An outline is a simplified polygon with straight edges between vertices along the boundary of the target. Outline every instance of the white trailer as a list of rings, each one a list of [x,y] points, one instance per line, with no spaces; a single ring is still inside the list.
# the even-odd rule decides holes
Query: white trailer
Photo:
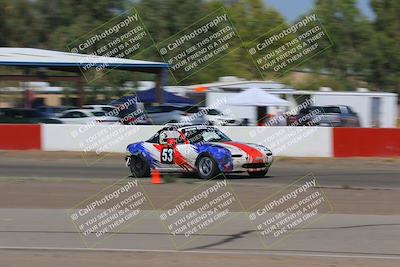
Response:
[[[314,105],[318,106],[335,105],[346,105],[351,107],[359,116],[361,127],[371,127],[392,128],[396,127],[397,113],[397,103],[398,95],[394,93],[374,92],[336,92],[332,91],[328,92],[314,91],[298,91],[294,92],[294,97],[301,95],[309,95],[314,98]]]
[[[307,99],[313,99],[313,105],[319,106],[334,105],[346,105],[351,107],[359,116],[361,127],[371,127],[392,128],[396,127],[396,122],[398,114],[398,95],[394,93],[376,92],[361,92],[309,91],[300,91],[276,89],[265,90],[269,93],[274,94],[287,100],[290,102],[290,106],[286,108],[269,107],[268,113],[275,113],[278,108],[281,111],[291,110],[303,102]],[[251,125],[256,123],[257,112],[255,107],[232,106],[224,105],[225,101],[240,91],[233,92],[224,90],[214,91],[209,90],[206,94],[206,106],[213,105],[227,114],[236,119],[248,118]]]

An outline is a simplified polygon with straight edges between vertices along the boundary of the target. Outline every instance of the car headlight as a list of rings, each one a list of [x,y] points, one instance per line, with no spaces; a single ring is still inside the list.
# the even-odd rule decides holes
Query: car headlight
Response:
[[[261,151],[267,155],[272,155],[272,151],[266,147],[261,145],[256,144],[257,149]]]

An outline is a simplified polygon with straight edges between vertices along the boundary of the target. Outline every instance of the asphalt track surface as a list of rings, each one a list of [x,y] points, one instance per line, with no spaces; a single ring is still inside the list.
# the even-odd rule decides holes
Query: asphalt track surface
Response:
[[[400,159],[394,159],[381,160],[343,159],[338,160],[326,159],[305,159],[301,160],[291,159],[278,159],[273,164],[267,176],[262,178],[250,178],[245,174],[228,175],[227,178],[236,183],[265,184],[287,184],[305,175],[312,174],[316,177],[320,186],[344,187],[365,188],[369,187],[376,188],[400,188]],[[48,152],[44,158],[40,155],[26,158],[12,157],[5,155],[0,155],[0,177],[39,178],[64,178],[71,179],[75,178],[94,179],[119,179],[131,175],[123,160],[123,155],[117,156],[106,157],[99,160],[90,158],[84,159],[78,154],[73,158],[69,157],[64,160],[59,154],[54,158],[49,157]],[[188,182],[195,182],[200,180],[194,177],[182,174],[175,177]]]
[[[303,229],[293,229],[288,238],[268,247],[260,240],[260,234],[256,227],[248,224],[249,213],[243,212],[230,212],[227,216],[233,218],[220,227],[202,234],[194,234],[192,239],[183,247],[176,247],[176,243],[187,238],[179,235],[172,238],[160,221],[160,210],[146,210],[147,215],[138,223],[130,225],[121,231],[104,235],[107,239],[92,247],[83,242],[81,233],[76,229],[65,209],[0,208],[0,250],[8,249],[27,250],[65,250],[69,251],[80,250],[110,251],[172,253],[177,250],[189,253],[218,253],[226,255],[272,255],[364,259],[395,260],[393,266],[398,266],[400,259],[400,214],[383,215],[365,214],[321,214],[321,219]],[[227,176],[234,184],[246,183],[250,185],[287,184],[305,175],[312,173],[317,179],[319,185],[328,187],[383,188],[400,189],[400,168],[398,159],[376,162],[372,160],[303,160],[281,159],[275,162],[266,178],[251,179],[244,175]],[[10,156],[2,154],[0,158],[0,178],[15,179],[43,178],[82,179],[120,179],[130,174],[119,156],[104,159],[88,166],[79,156],[64,159],[59,156]],[[190,182],[200,182],[195,178],[182,175],[177,178]]]
[[[225,222],[222,227],[215,228],[208,232],[187,237],[181,235],[173,237],[166,232],[159,218],[160,211],[144,211],[148,214],[139,222],[130,225],[121,231],[104,235],[100,239],[83,240],[81,235],[74,226],[64,210],[54,209],[0,209],[0,215],[2,219],[0,226],[0,248],[15,248],[82,249],[93,249],[91,245],[96,243],[95,249],[100,250],[161,251],[173,251],[171,250],[223,253],[255,254],[284,253],[288,255],[299,255],[303,254],[318,255],[391,259],[400,259],[400,249],[398,245],[400,228],[400,216],[356,215],[326,214],[323,218],[299,231],[293,230],[293,234],[289,233],[287,237],[269,245],[260,240],[261,236],[259,231],[248,224],[248,214],[231,212],[228,216],[233,217]]]

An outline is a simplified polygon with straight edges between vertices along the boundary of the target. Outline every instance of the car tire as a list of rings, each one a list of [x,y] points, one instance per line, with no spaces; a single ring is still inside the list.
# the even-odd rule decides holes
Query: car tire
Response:
[[[202,179],[211,179],[215,177],[220,171],[215,160],[210,156],[208,155],[204,155],[200,157],[199,157],[196,163],[197,172],[198,176]]]
[[[248,173],[250,177],[259,178],[263,177],[268,173],[268,169],[266,170],[260,171],[248,172]]]
[[[147,162],[143,157],[139,156],[131,156],[129,167],[130,167],[130,170],[133,176],[137,178],[146,177],[150,176],[150,168]]]

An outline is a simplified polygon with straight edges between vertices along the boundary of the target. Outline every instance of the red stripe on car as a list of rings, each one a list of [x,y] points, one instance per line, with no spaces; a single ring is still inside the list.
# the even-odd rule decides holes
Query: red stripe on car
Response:
[[[174,149],[174,162],[179,166],[184,169],[188,171],[192,169],[191,165],[189,164],[180,152],[176,149]]]
[[[160,153],[162,148],[161,145],[157,144],[153,144],[154,148],[155,147]]]
[[[252,147],[241,143],[233,142],[223,142],[226,144],[231,145],[240,149],[244,151],[249,157],[251,161],[260,162],[262,162],[264,157],[262,153],[258,150]]]
[[[178,151],[175,146],[174,151],[174,163],[186,170],[189,171],[193,169],[191,165],[190,165],[179,151]],[[153,145],[161,154],[161,151],[163,147],[167,147],[166,145],[154,144]]]

